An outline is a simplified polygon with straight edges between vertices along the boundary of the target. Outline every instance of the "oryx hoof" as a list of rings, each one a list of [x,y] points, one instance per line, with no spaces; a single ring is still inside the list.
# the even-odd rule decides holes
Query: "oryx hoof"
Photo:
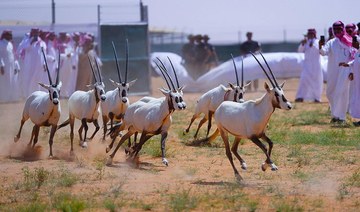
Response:
[[[14,142],[17,142],[19,139],[19,137],[17,136],[14,137]]]
[[[169,163],[167,159],[165,158],[163,158],[162,161],[163,164],[167,166],[168,166],[168,162]]]
[[[277,171],[278,169],[278,167],[273,163],[271,163],[270,166],[272,171]]]
[[[235,173],[235,177],[238,182],[242,181],[243,179],[240,175],[239,173]]]
[[[111,166],[113,162],[113,158],[111,157],[109,157],[106,162],[107,167],[108,166]]]
[[[262,163],[261,167],[262,171],[266,171],[266,170],[268,166],[268,164],[264,162],[265,163]]]
[[[247,170],[247,164],[244,162],[241,163],[241,167],[243,170]]]
[[[75,155],[73,150],[70,150],[70,157],[74,157]]]
[[[49,159],[53,159],[54,158],[53,155],[49,155],[48,158]]]

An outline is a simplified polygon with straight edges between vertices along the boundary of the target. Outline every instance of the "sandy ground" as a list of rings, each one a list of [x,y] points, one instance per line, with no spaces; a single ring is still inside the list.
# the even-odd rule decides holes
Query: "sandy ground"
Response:
[[[63,166],[82,177],[82,181],[69,188],[71,193],[90,198],[99,199],[95,194],[111,192],[114,188],[119,187],[126,192],[128,198],[140,200],[147,203],[155,204],[153,211],[169,210],[163,200],[165,196],[188,188],[194,193],[206,191],[215,192],[225,186],[231,186],[236,184],[233,172],[219,139],[219,148],[204,148],[184,145],[178,129],[183,129],[187,126],[175,127],[177,120],[173,123],[167,143],[169,167],[163,165],[160,158],[142,154],[137,164],[128,163],[124,152],[121,148],[114,159],[113,167],[104,167],[104,176],[102,180],[98,179],[97,161],[103,161],[107,156],[105,152],[106,143],[101,142],[102,131],[96,135],[95,139],[89,143],[89,148],[83,149],[77,145],[78,140],[77,129],[75,132],[75,157],[70,157],[69,132],[68,126],[58,131],[55,137],[54,147],[54,159],[48,159],[49,149],[47,142],[49,129],[41,129],[40,138],[37,146],[33,149],[29,149],[26,145],[30,138],[32,126],[29,120],[24,126],[21,138],[17,144],[12,141],[19,127],[24,102],[10,104],[0,104],[0,111],[1,120],[0,127],[0,179],[1,183],[0,196],[0,206],[12,206],[16,203],[23,203],[31,200],[21,197],[18,190],[11,189],[15,183],[23,181],[23,175],[22,168],[27,167],[33,169],[37,167],[43,167],[48,170],[56,170]],[[264,159],[263,153],[250,142],[245,142],[241,147],[245,153],[249,170],[240,172],[244,180],[241,184],[241,189],[250,198],[259,203],[256,209],[275,211],[274,200],[275,196],[290,202],[297,201],[306,203],[299,203],[304,210],[311,210],[315,208],[319,211],[357,211],[360,207],[360,194],[356,193],[348,199],[338,201],[339,186],[341,185],[342,179],[352,174],[359,166],[359,151],[350,151],[348,157],[357,158],[355,164],[345,166],[341,164],[332,164],[330,160],[324,164],[308,167],[297,167],[284,155],[287,150],[285,146],[279,146],[275,145],[274,150],[279,168],[277,172],[266,171],[262,173],[260,166]],[[202,94],[196,93],[185,93],[184,97],[188,105],[188,111],[184,112],[184,118],[190,120],[196,100]],[[284,88],[288,99],[294,101],[298,79],[288,79]],[[303,181],[290,177],[298,170],[319,174],[313,174],[311,180]],[[152,78],[153,96],[162,96],[158,89],[163,82],[161,78]],[[246,94],[246,98],[253,99],[261,96],[263,92],[263,81],[259,81],[261,88],[258,92],[250,92]],[[67,100],[61,100],[62,114],[60,122],[66,120],[67,108]],[[124,210],[142,210],[126,205]],[[198,210],[208,210],[210,206],[198,206]],[[139,96],[131,96],[132,103],[140,98]],[[322,106],[327,107],[326,99],[324,96]],[[221,211],[223,210],[215,207],[209,210]],[[76,130],[80,121],[76,121]],[[204,131],[201,131],[200,136],[204,136]],[[92,125],[88,131],[93,132]]]

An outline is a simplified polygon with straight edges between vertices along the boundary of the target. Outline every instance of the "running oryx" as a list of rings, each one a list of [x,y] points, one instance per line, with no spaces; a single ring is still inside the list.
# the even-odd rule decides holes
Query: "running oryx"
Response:
[[[165,144],[169,129],[172,122],[172,113],[176,110],[183,110],[186,108],[186,104],[183,99],[183,86],[180,86],[177,77],[174,67],[173,69],[176,80],[176,88],[173,81],[169,75],[165,67],[159,58],[157,58],[162,65],[162,67],[155,62],[160,70],[169,88],[169,89],[160,88],[160,90],[165,96],[165,97],[153,99],[148,97],[147,102],[142,101],[137,109],[131,114],[125,113],[123,124],[123,128],[128,130],[126,134],[122,137],[117,146],[107,161],[107,165],[111,165],[114,157],[117,151],[124,141],[137,132],[142,134],[141,135],[139,143],[134,146],[131,155],[135,158],[141,149],[143,144],[154,135],[161,134],[161,141],[162,161],[167,167],[168,161],[165,157]],[[170,59],[168,58],[169,62],[172,64]],[[170,81],[171,87],[168,81]],[[138,104],[136,101],[134,104]]]
[[[70,97],[68,101],[69,113],[69,118],[65,122],[61,124],[58,128],[62,128],[70,123],[70,130],[71,148],[70,153],[73,154],[73,139],[74,135],[73,130],[74,126],[75,118],[81,120],[81,126],[78,131],[80,138],[80,145],[83,147],[87,147],[87,133],[88,129],[87,122],[92,122],[96,128],[90,139],[92,139],[100,128],[98,122],[98,118],[100,111],[99,105],[100,101],[104,102],[106,98],[104,90],[104,83],[102,82],[100,70],[97,62],[95,57],[94,59],[96,66],[98,74],[99,79],[96,78],[96,76],[90,56],[88,57],[95,82],[93,85],[88,85],[88,87],[92,89],[88,91],[75,91]],[[84,137],[82,137],[82,133],[84,127],[85,131]]]
[[[262,149],[266,156],[266,160],[262,165],[262,169],[264,172],[269,165],[273,171],[278,169],[271,159],[271,153],[273,146],[273,142],[265,135],[265,130],[271,116],[276,108],[287,110],[292,108],[291,103],[286,99],[282,89],[284,82],[279,86],[268,64],[262,54],[260,53],[266,64],[273,79],[271,79],[265,69],[254,55],[253,56],[259,64],[269,80],[273,88],[270,88],[265,81],[264,85],[266,92],[262,97],[256,100],[247,101],[243,103],[239,103],[228,101],[222,103],[215,112],[214,116],[217,127],[217,130],[208,138],[211,140],[216,137],[219,132],[224,142],[227,156],[233,168],[235,175],[238,180],[242,179],[234,165],[232,156],[232,152],[240,162],[242,169],[246,170],[247,167],[245,161],[240,156],[237,151],[239,143],[242,138],[247,138],[251,140]],[[228,138],[229,133],[235,136],[235,139],[230,150]],[[267,142],[269,146],[268,151],[264,144],[260,141],[260,138]]]
[[[127,82],[129,53],[128,48],[128,41],[126,38],[126,58],[125,73],[125,77],[124,82],[122,79],[118,62],[118,59],[114,43],[112,41],[112,45],[116,62],[116,66],[119,80],[119,82],[116,82],[110,79],[112,83],[116,88],[113,90],[106,92],[105,97],[106,95],[106,100],[101,103],[101,107],[103,124],[104,131],[103,132],[103,140],[105,140],[106,133],[107,129],[107,124],[110,119],[110,125],[112,129],[113,125],[114,118],[117,121],[121,121],[130,103],[128,96],[129,87],[134,84],[136,80],[130,81],[132,82]]]
[[[34,124],[29,145],[33,142],[32,148],[34,147],[38,140],[39,131],[41,126],[51,126],[50,136],[49,140],[50,152],[49,157],[53,157],[52,146],[54,137],[59,119],[60,119],[61,109],[59,97],[60,89],[62,84],[59,80],[60,58],[60,54],[59,54],[57,71],[56,80],[54,84],[53,84],[48,67],[45,54],[43,48],[41,48],[44,59],[45,66],[49,81],[49,85],[41,83],[38,84],[47,90],[49,92],[40,91],[36,91],[31,94],[27,99],[24,107],[21,121],[20,128],[17,135],[15,136],[14,141],[16,142],[19,140],[24,123],[30,118],[30,119]]]
[[[224,85],[220,85],[210,90],[202,95],[197,102],[194,115],[192,117],[189,125],[183,133],[188,133],[192,124],[201,114],[205,115],[201,120],[198,125],[194,138],[196,139],[200,128],[207,120],[208,122],[206,137],[207,138],[212,125],[211,124],[213,114],[219,105],[224,101],[244,102],[243,96],[245,92],[245,88],[251,83],[244,85],[243,64],[243,58],[241,57],[242,64],[241,75],[241,87],[239,84],[238,74],[235,62],[233,57],[231,54],[235,72],[236,80],[236,86],[229,82],[229,87],[225,87]]]

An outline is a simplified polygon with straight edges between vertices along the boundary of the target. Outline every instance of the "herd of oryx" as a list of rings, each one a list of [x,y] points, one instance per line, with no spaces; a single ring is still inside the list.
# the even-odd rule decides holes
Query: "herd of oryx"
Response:
[[[83,147],[87,147],[87,140],[93,138],[100,128],[98,118],[101,113],[103,124],[103,140],[109,134],[112,140],[106,148],[106,152],[112,151],[107,160],[107,165],[111,165],[116,152],[127,139],[129,144],[124,151],[132,158],[136,158],[145,142],[155,135],[161,135],[161,145],[162,161],[165,165],[169,163],[165,156],[165,145],[172,119],[172,114],[177,110],[183,110],[187,107],[183,97],[183,86],[179,83],[175,69],[170,59],[163,61],[158,58],[154,62],[162,74],[168,87],[160,89],[165,97],[157,98],[146,96],[131,104],[128,98],[129,87],[137,80],[129,82],[127,78],[128,66],[128,43],[126,39],[126,58],[125,77],[121,76],[116,49],[112,42],[119,82],[111,81],[116,89],[106,92],[104,90],[104,85],[98,63],[95,58],[88,58],[95,81],[94,85],[88,85],[89,91],[76,91],[68,98],[69,118],[63,123],[58,125],[61,113],[59,96],[61,85],[58,67],[55,83],[51,79],[44,51],[43,53],[49,84],[38,83],[49,92],[36,91],[27,98],[23,111],[20,128],[14,139],[15,142],[19,140],[24,123],[29,119],[34,123],[29,144],[34,147],[38,140],[39,131],[41,126],[51,126],[49,142],[50,150],[49,157],[53,156],[52,147],[54,135],[57,130],[70,124],[70,135],[71,145],[70,154],[73,154],[74,125],[75,119],[81,120],[81,125],[78,131],[80,139],[79,144]],[[184,133],[188,132],[195,119],[204,114],[197,128],[194,138],[196,138],[201,126],[207,121],[207,128],[206,139],[211,142],[220,134],[224,143],[226,154],[230,162],[237,180],[242,179],[234,164],[232,153],[239,160],[242,169],[247,170],[247,165],[237,151],[240,140],[246,138],[254,142],[266,154],[266,159],[261,167],[264,172],[269,165],[273,171],[278,169],[271,159],[271,154],[273,143],[270,138],[266,136],[265,129],[271,116],[276,108],[289,110],[293,107],[285,97],[282,88],[284,84],[279,85],[265,58],[260,54],[267,66],[268,72],[256,56],[252,54],[266,75],[273,88],[265,83],[266,92],[260,99],[244,101],[245,87],[243,73],[243,62],[241,70],[242,76],[240,85],[236,65],[233,57],[236,80],[236,85],[229,83],[228,87],[221,85],[208,91],[198,99],[194,114],[191,119],[190,123]],[[87,133],[89,121],[94,124],[95,130],[88,139]],[[217,128],[215,132],[209,136],[212,117],[214,117]],[[171,65],[175,81],[170,75],[164,63]],[[236,138],[230,147],[228,135],[229,133]],[[122,137],[116,147],[112,150],[114,144],[118,136]],[[129,140],[133,134],[135,138],[133,143]],[[140,138],[137,143],[136,138],[140,132]],[[268,147],[260,139],[268,143]],[[110,129],[107,133],[109,123],[110,121]]]

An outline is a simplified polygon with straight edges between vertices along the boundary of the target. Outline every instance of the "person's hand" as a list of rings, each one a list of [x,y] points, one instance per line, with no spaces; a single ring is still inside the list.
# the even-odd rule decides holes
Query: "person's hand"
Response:
[[[341,62],[340,61],[339,66],[348,67],[349,67],[349,64],[348,64],[344,62]]]
[[[305,45],[307,41],[308,40],[304,39],[301,41],[301,45]]]
[[[5,70],[3,66],[0,68],[0,72],[2,76],[3,75],[5,74]]]
[[[319,49],[323,48],[321,47],[326,43],[324,41],[320,40],[319,41]]]
[[[353,73],[350,73],[348,77],[348,78],[351,82],[353,79]]]

